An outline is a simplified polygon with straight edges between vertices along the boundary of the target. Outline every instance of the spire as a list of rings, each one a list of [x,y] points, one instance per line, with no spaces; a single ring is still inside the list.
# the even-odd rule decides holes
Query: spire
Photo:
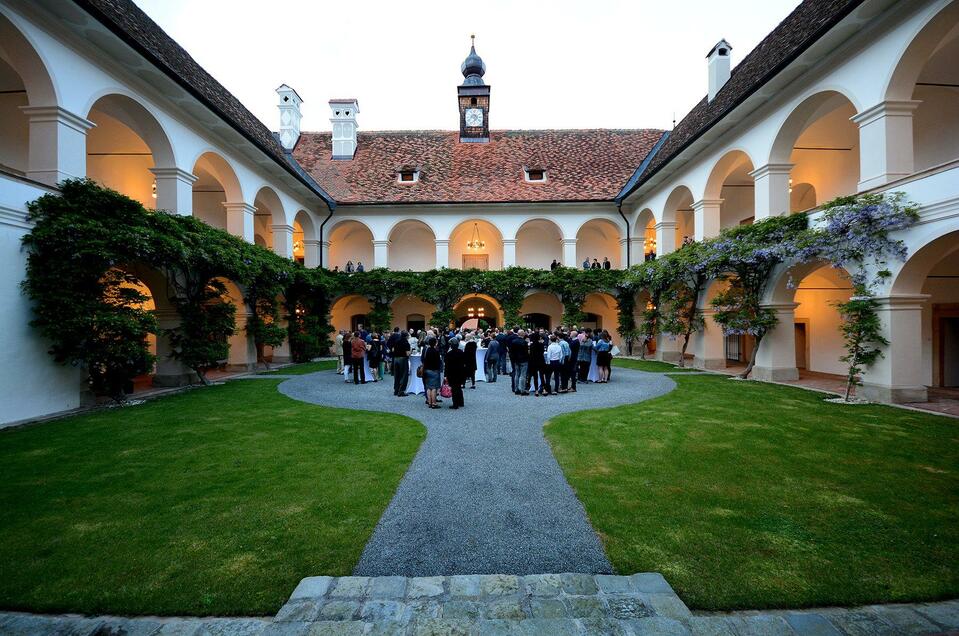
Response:
[[[461,66],[461,71],[465,78],[463,85],[485,85],[482,78],[486,71],[485,63],[477,54],[475,50],[475,35],[471,35],[471,48],[469,54]]]

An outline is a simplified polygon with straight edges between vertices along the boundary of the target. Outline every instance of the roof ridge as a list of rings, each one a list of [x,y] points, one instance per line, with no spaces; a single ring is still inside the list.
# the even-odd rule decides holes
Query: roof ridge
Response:
[[[664,133],[665,129],[650,127],[640,127],[638,128],[552,128],[530,129],[491,129],[490,133],[553,133],[576,132],[635,132],[644,133],[653,132]],[[359,130],[358,135],[385,134],[394,134],[398,135],[431,133],[436,134],[457,134],[458,130],[436,129],[385,129],[383,130]],[[331,135],[333,131],[323,130],[309,131],[304,129],[300,135]]]

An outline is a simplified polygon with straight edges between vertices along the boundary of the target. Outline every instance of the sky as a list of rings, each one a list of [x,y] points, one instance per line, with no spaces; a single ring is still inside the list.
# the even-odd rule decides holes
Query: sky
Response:
[[[459,67],[469,51],[470,35],[476,34],[476,49],[488,68],[484,79],[491,87],[490,124],[493,129],[588,128],[669,128],[707,93],[706,53],[723,37],[731,44],[734,66],[800,2],[796,0],[548,0],[543,2],[483,0],[401,2],[394,0],[311,1],[213,0],[136,0],[137,4],[273,131],[279,127],[276,88],[286,82],[303,98],[302,130],[329,131],[329,98],[358,98],[360,130],[457,129],[456,86],[463,82]]]

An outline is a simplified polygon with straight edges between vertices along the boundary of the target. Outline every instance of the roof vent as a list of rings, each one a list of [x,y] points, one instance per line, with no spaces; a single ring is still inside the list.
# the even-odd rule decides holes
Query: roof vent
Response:
[[[721,39],[710,51],[707,56],[708,64],[708,101],[712,101],[716,95],[729,79],[731,74],[730,54],[732,49],[731,45],[724,39]]]
[[[300,135],[300,128],[301,114],[300,107],[302,100],[295,90],[284,84],[276,89],[279,99],[280,121],[279,136],[282,147],[288,151],[294,148]]]

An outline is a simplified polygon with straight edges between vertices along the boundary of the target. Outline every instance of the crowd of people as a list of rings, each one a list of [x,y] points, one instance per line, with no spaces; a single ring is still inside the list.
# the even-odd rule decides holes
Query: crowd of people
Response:
[[[512,392],[518,396],[555,396],[577,391],[577,384],[586,382],[607,383],[610,377],[612,356],[618,352],[608,331],[560,327],[552,331],[541,328],[488,329],[484,330],[434,328],[411,331],[396,328],[390,333],[367,331],[360,324],[355,332],[341,331],[335,337],[333,351],[337,358],[337,373],[346,375],[347,368],[355,385],[382,381],[388,371],[393,377],[393,395],[407,398],[411,356],[422,356],[415,372],[422,378],[428,408],[439,408],[444,396],[451,400],[451,410],[465,407],[464,388],[476,389],[476,372],[483,372],[488,383],[496,383],[501,375],[509,375]],[[596,373],[589,377],[595,352]],[[480,361],[476,353],[485,350]],[[372,377],[366,378],[367,366]]]

